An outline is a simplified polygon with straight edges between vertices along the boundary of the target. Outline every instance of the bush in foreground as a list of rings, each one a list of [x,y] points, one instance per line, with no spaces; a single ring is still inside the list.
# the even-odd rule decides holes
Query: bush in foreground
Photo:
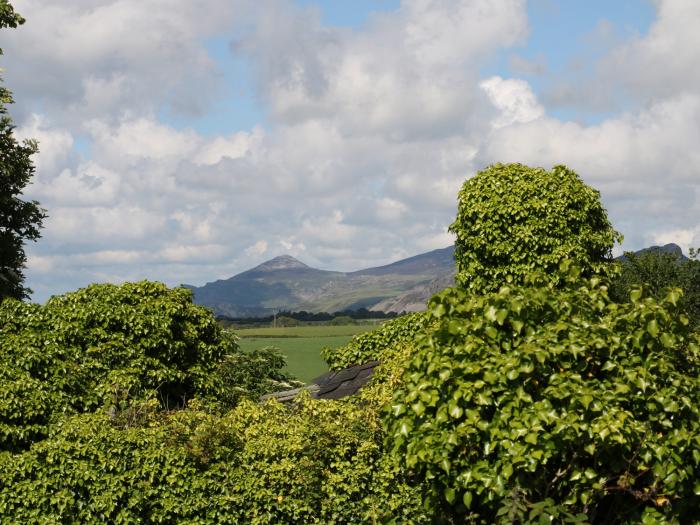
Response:
[[[22,453],[0,452],[0,522],[6,523],[243,523],[255,525],[304,524],[359,524],[364,523],[429,524],[417,489],[407,485],[392,458],[384,452],[379,414],[355,402],[314,400],[304,396],[293,409],[273,401],[262,405],[245,401],[223,416],[200,410],[196,406],[167,414],[145,406],[137,425],[120,425],[103,413],[72,416],[53,428],[50,436]]]
[[[585,275],[589,276],[610,270],[611,251],[615,242],[622,239],[612,227],[601,203],[599,192],[583,183],[576,173],[564,166],[556,166],[550,171],[517,164],[494,164],[465,182],[459,193],[457,218],[449,230],[455,234],[455,257],[458,271],[456,279],[458,285],[475,293],[498,290],[506,282],[521,283],[532,271],[540,271],[556,279],[558,266],[563,259],[575,260]]]
[[[166,409],[182,406],[195,397],[208,400],[222,408],[233,405],[243,397],[255,397],[272,390],[287,378],[279,370],[285,365],[281,356],[268,352],[247,355],[239,351],[235,338],[220,329],[210,311],[193,304],[191,294],[187,289],[170,289],[161,283],[139,282],[120,285],[94,285],[63,296],[53,297],[43,306],[7,299],[0,306],[0,420],[0,449],[13,450],[24,448],[47,435],[49,427],[67,415],[102,410],[114,415],[128,408],[135,401],[154,398]]]
[[[432,298],[429,314],[439,327],[426,337],[409,362],[386,422],[393,452],[431,488],[433,503],[443,517],[481,523],[537,522],[540,518],[565,522],[620,523],[684,523],[694,519],[700,504],[700,357],[697,336],[688,335],[687,318],[676,311],[680,291],[674,290],[662,301],[642,297],[641,289],[633,289],[630,304],[614,304],[600,280],[583,281],[560,275],[560,290],[549,279],[533,278],[523,286],[502,287],[499,291],[477,296],[454,288]]]

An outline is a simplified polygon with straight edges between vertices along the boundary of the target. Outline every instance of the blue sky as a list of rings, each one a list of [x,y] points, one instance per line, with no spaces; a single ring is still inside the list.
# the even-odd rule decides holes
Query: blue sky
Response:
[[[38,300],[94,282],[150,279],[198,285],[237,273],[279,254],[291,254],[312,266],[348,271],[383,264],[452,243],[446,228],[454,217],[457,192],[463,181],[492,162],[517,162],[546,167],[565,162],[600,192],[612,222],[626,237],[616,251],[675,241],[686,249],[700,245],[699,153],[700,131],[700,4],[694,0],[401,0],[318,1],[309,0],[173,0],[169,10],[161,10],[157,0],[102,0],[97,4],[64,0],[15,0],[14,5],[28,20],[24,27],[3,33],[5,80],[17,99],[12,111],[20,136],[38,138],[37,173],[27,196],[39,200],[49,213],[42,239],[29,247],[28,281]]]
[[[573,0],[533,0],[527,6],[529,29],[528,37],[522,45],[501,51],[485,63],[481,70],[484,75],[521,76],[528,80],[536,93],[540,95],[550,79],[591,73],[579,69],[603,54],[615,42],[646,33],[654,18],[654,9],[650,0],[592,0],[584,2]],[[192,127],[203,134],[208,135],[250,128],[256,125],[265,126],[265,106],[255,97],[255,78],[248,61],[232,52],[228,35],[206,39],[205,46],[211,57],[217,61],[224,79],[226,95],[216,103],[210,112],[197,118],[174,114],[165,107],[161,111],[161,119],[178,128]],[[304,8],[317,10],[326,25],[360,30],[375,14],[392,12],[400,8],[399,0],[364,0],[351,2],[298,0],[297,4]],[[567,119],[579,119],[588,123],[595,123],[610,115],[610,112],[582,112],[572,107],[555,105],[547,108],[552,115]],[[524,74],[520,71],[515,71],[510,60],[514,53],[529,61],[541,63],[547,70],[540,74]]]

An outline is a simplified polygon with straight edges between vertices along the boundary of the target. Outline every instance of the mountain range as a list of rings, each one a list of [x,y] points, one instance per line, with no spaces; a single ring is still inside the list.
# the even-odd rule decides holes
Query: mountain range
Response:
[[[376,311],[393,312],[405,312],[425,310],[428,299],[435,293],[453,284],[456,271],[453,246],[418,255],[383,266],[348,272],[321,270],[309,266],[289,255],[279,256],[230,278],[208,283],[201,287],[183,285],[193,291],[195,303],[212,308],[216,314],[231,317],[247,317],[266,316],[278,311],[333,312],[363,308]],[[662,246],[654,246],[634,252],[640,254],[650,251],[672,252],[685,260],[680,247],[673,243]],[[623,254],[617,260],[626,260]]]
[[[265,316],[281,310],[290,311],[331,312],[363,308],[385,311],[416,311],[424,309],[428,298],[435,292],[452,284],[455,272],[454,245],[418,255],[383,266],[351,272],[330,271],[313,268],[288,255],[279,256],[230,278],[208,283],[201,287],[184,285],[193,291],[195,303],[213,308],[215,314],[233,317]]]

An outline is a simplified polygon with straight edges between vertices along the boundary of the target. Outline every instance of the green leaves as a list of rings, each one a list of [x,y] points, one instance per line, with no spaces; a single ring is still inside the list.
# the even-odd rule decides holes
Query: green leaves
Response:
[[[465,182],[459,194],[458,214],[450,229],[456,236],[457,285],[475,292],[494,291],[506,283],[524,283],[528,274],[538,270],[551,277],[554,283],[578,278],[580,274],[587,276],[609,273],[612,246],[622,238],[612,227],[601,204],[599,193],[583,183],[576,173],[564,166],[556,166],[549,172],[541,168],[532,168],[519,164],[494,164]],[[506,311],[486,311],[487,320],[503,324]]]
[[[235,402],[226,397],[234,387],[242,387],[255,396],[284,364],[280,357],[269,353],[240,357],[235,339],[221,332],[210,311],[192,304],[190,291],[182,289],[169,290],[164,284],[143,282],[120,285],[96,285],[62,296],[54,297],[43,306],[25,304],[15,300],[5,300],[0,306],[0,389],[17,394],[0,403],[0,449],[13,450],[24,448],[47,435],[53,422],[64,415],[102,410],[118,414],[144,399],[156,398],[167,408],[178,407],[195,396],[215,398],[218,403]]]
[[[384,412],[389,436],[402,435],[400,440],[386,439],[397,461],[404,461],[427,487],[432,487],[433,505],[456,522],[471,516],[486,523],[537,522],[585,523],[613,500],[606,516],[615,521],[637,523],[656,505],[656,494],[664,496],[663,514],[682,522],[691,518],[700,466],[700,361],[697,341],[671,301],[656,301],[640,294],[632,303],[616,304],[608,297],[604,279],[571,281],[563,288],[540,276],[530,276],[527,285],[511,285],[479,296],[462,289],[449,289],[437,295],[430,304],[442,304],[444,313],[427,321],[432,328],[417,343],[404,373],[401,390],[395,394],[393,404],[431,394],[419,412]]]
[[[150,411],[141,424],[120,428],[105,414],[86,414],[64,419],[55,432],[29,450],[14,454],[0,453],[0,523],[14,523],[244,523],[272,525],[290,523],[387,523],[394,519],[401,523],[428,524],[431,520],[420,504],[420,489],[408,486],[397,464],[384,454],[378,412],[358,403],[340,401],[331,403],[303,396],[292,409],[273,402],[262,404],[243,402],[226,414],[216,415],[195,407],[166,414]]]

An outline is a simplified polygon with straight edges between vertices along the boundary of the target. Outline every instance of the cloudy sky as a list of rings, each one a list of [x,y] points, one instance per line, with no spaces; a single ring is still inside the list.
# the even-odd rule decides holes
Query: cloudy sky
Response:
[[[28,282],[37,301],[94,282],[148,279],[199,285],[232,275],[285,252],[323,269],[351,270],[382,264],[452,243],[446,229],[455,216],[457,190],[465,179],[492,163],[517,161],[546,168],[564,162],[600,191],[614,225],[625,235],[624,250],[673,241],[686,248],[700,245],[700,7],[696,0],[529,0],[71,0],[13,0],[27,24],[1,34],[5,83],[15,94],[12,112],[19,136],[38,138],[37,174],[26,195],[40,201],[50,214],[41,240],[29,246]]]

